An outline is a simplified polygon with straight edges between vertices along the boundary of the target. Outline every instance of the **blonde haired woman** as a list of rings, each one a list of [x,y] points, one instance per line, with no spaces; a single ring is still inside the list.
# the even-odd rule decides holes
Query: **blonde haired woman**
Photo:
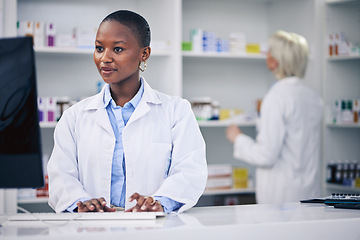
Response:
[[[319,166],[320,134],[323,105],[322,100],[316,92],[304,84],[302,80],[305,74],[308,60],[308,47],[306,39],[298,34],[281,31],[277,31],[269,40],[269,51],[267,57],[267,65],[278,80],[271,88],[264,98],[261,107],[261,117],[256,140],[242,133],[240,129],[234,125],[228,127],[226,134],[229,141],[234,143],[234,157],[256,166],[256,198],[258,203],[278,203],[296,201],[307,198],[319,197],[321,193],[321,181],[319,177]]]

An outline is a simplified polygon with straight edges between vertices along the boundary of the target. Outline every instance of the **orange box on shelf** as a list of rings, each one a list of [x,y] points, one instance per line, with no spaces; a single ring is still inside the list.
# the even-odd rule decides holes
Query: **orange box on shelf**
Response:
[[[47,197],[49,196],[48,187],[48,175],[45,175],[45,186],[42,188],[37,188],[36,191],[36,196],[39,197]]]

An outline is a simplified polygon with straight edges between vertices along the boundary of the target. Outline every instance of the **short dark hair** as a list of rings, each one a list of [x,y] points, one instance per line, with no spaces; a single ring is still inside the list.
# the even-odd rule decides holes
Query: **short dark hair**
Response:
[[[110,14],[103,19],[101,23],[108,21],[116,21],[130,28],[134,33],[139,43],[142,47],[146,47],[150,45],[151,34],[149,25],[147,21],[140,15],[134,12],[127,10],[119,10]]]

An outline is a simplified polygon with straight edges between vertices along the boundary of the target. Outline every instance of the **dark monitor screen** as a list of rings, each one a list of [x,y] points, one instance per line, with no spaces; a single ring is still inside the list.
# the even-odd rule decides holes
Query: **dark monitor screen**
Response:
[[[0,39],[0,188],[32,188],[44,186],[40,133],[38,118],[37,95],[34,54],[32,38],[28,37],[20,37],[18,38],[6,38]]]

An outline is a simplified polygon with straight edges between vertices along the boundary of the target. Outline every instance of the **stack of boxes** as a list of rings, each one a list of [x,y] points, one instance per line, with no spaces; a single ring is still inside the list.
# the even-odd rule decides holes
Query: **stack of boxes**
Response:
[[[71,100],[70,98],[66,97],[38,97],[38,102],[39,122],[47,123],[50,122],[55,122],[59,120],[63,112],[76,102],[75,100]]]
[[[182,46],[183,51],[190,51],[198,53],[207,52],[211,52],[224,53],[222,52],[230,53],[238,55],[253,54],[263,54],[267,52],[267,43],[251,43],[247,42],[247,38],[245,32],[231,32],[228,38],[218,38],[214,32],[207,31],[197,28],[190,30],[190,41],[183,41]]]
[[[232,187],[232,166],[229,164],[209,164],[208,167],[208,178],[206,188],[206,190],[214,190],[227,189],[231,189]]]
[[[248,188],[248,170],[245,168],[239,168],[237,167],[233,168],[231,164],[208,164],[208,178],[206,188],[206,190],[216,190],[233,189],[231,188],[238,189]]]
[[[329,56],[359,56],[360,54],[360,45],[358,41],[357,42],[349,41],[343,32],[339,32],[341,33],[331,33],[329,34],[328,43],[328,52]]]
[[[359,119],[360,111],[360,99],[351,99],[347,100],[341,99],[337,99],[339,100],[335,100],[335,103],[333,109],[332,123],[345,124],[354,124],[352,123],[358,124],[360,123]]]
[[[17,36],[32,36],[34,40],[34,47],[57,47],[80,48],[89,48],[93,49],[95,40],[96,32],[96,28],[74,28],[72,32],[63,33],[57,32],[55,23],[49,23],[33,21],[18,21],[17,26]]]

